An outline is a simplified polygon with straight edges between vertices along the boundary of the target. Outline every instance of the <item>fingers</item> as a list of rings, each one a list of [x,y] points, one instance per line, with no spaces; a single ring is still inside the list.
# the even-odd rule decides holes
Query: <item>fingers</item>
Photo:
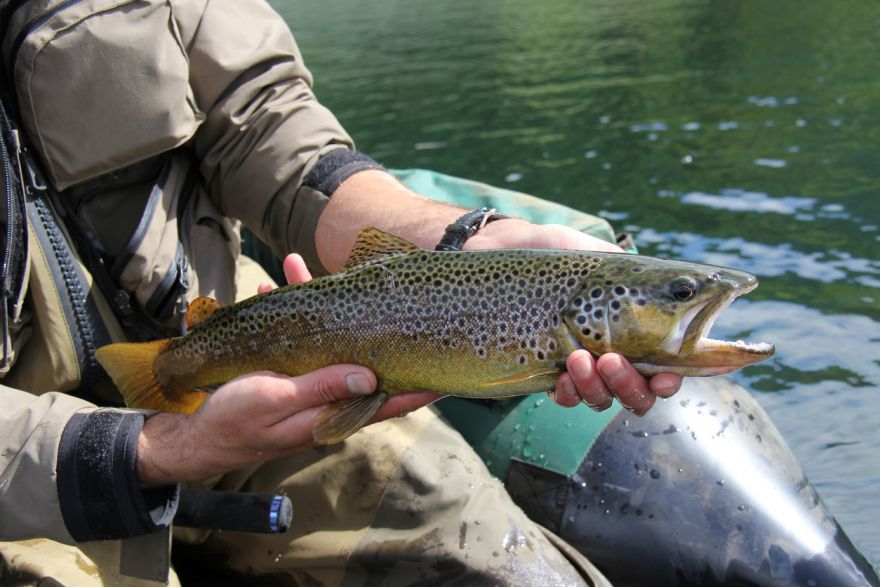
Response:
[[[649,380],[649,387],[653,393],[660,397],[667,398],[675,394],[681,387],[683,380],[681,376],[670,373],[662,373],[654,376]]]
[[[636,415],[643,415],[654,405],[657,397],[670,397],[680,389],[682,377],[671,373],[659,374],[648,380],[637,372],[625,358],[615,353],[607,353],[596,360],[586,350],[577,350],[569,356],[566,364],[567,372],[561,375],[551,396],[558,404],[567,407],[575,405],[581,400],[594,410],[601,411],[611,407],[613,398],[617,398],[621,405]]]
[[[568,358],[566,364],[568,374],[575,390],[585,403],[594,410],[601,411],[611,406],[613,396],[602,378],[598,373],[596,363],[591,354],[584,350],[574,351]]]
[[[655,404],[656,397],[649,389],[647,380],[636,371],[629,362],[624,360],[622,356],[609,352],[598,359],[597,364],[601,376],[623,407],[637,415],[643,415]]]
[[[288,285],[296,284],[298,285],[310,281],[312,277],[302,257],[295,253],[290,253],[284,260],[282,266]],[[267,283],[263,283],[258,285],[258,294],[264,294],[276,288],[274,285]]]
[[[287,255],[283,262],[283,270],[288,284],[301,284],[310,281],[312,277],[302,257],[295,253]]]
[[[415,392],[413,393],[405,393],[392,396],[379,410],[373,417],[370,422],[372,423],[381,421],[393,417],[405,415],[419,408],[434,402],[442,397],[442,395],[428,392]]]

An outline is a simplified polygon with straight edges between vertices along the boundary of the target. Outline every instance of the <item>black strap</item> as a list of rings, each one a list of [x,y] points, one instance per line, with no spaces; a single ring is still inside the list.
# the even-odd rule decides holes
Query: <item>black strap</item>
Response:
[[[495,209],[484,208],[471,210],[462,216],[452,224],[448,225],[444,235],[441,240],[435,248],[436,251],[460,251],[467,240],[488,223],[497,220],[504,219],[510,217],[495,213]]]
[[[63,431],[59,447],[57,466],[57,482],[59,502],[65,524],[72,537],[78,541],[116,539],[151,533],[169,526],[177,509],[180,489],[177,484],[148,489],[141,488],[137,475],[137,443],[144,421],[144,414],[118,410],[99,410],[95,412],[74,414]]]

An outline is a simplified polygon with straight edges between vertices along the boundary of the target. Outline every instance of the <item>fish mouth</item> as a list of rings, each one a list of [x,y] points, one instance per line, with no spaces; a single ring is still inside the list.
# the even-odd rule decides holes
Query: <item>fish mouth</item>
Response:
[[[751,343],[742,341],[726,341],[709,338],[708,334],[720,313],[737,298],[754,290],[759,285],[755,277],[735,287],[726,295],[695,305],[686,312],[677,326],[675,338],[680,342],[677,354],[682,364],[663,367],[657,371],[675,372],[685,375],[710,375],[726,373],[768,358],[776,351],[774,345],[764,342]]]

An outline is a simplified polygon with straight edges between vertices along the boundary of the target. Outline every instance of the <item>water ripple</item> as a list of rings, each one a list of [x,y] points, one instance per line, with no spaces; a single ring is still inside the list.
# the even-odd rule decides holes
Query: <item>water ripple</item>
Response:
[[[796,196],[772,197],[765,193],[737,189],[722,190],[721,194],[709,194],[702,192],[688,192],[681,196],[681,203],[699,205],[717,209],[740,212],[779,213],[777,214],[793,215],[805,210],[812,210],[816,204],[816,199]],[[663,193],[668,196],[669,192]]]
[[[739,237],[729,238],[715,238],[693,233],[664,233],[649,229],[642,229],[637,236],[638,245],[649,244],[662,253],[670,256],[714,265],[746,267],[759,276],[778,276],[795,273],[800,278],[829,283],[851,278],[866,287],[880,287],[880,261],[875,259],[859,258],[847,252],[833,249],[822,252],[807,253],[796,249],[789,243],[774,245],[752,242]]]

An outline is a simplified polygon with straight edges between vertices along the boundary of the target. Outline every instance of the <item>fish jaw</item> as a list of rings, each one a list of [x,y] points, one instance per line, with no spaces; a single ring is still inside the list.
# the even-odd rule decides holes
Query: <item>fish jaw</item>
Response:
[[[765,342],[749,343],[742,341],[727,341],[708,338],[708,334],[721,312],[738,297],[754,290],[758,285],[757,279],[749,274],[748,278],[736,283],[729,294],[693,307],[683,315],[675,331],[664,343],[664,347],[675,353],[675,360],[668,362],[661,360],[655,363],[649,361],[632,363],[641,374],[651,375],[663,372],[669,372],[687,376],[709,376],[727,373],[764,360],[773,355],[775,351],[774,345]]]

